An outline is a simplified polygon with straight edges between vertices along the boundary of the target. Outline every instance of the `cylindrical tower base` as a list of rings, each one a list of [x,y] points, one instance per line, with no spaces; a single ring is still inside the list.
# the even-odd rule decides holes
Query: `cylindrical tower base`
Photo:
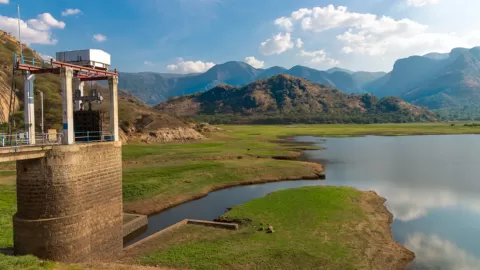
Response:
[[[45,157],[36,159],[17,161],[17,212],[13,218],[14,232],[14,249],[16,254],[20,255],[31,254],[43,259],[72,263],[112,259],[121,253],[123,246],[122,191],[122,175],[121,142],[108,142],[79,145],[57,146],[47,152]]]
[[[19,218],[14,214],[13,221],[15,230],[14,237],[15,254],[20,255],[25,255],[32,254],[42,259],[74,263],[89,261],[90,251],[90,240],[89,219],[88,214],[84,213],[74,216],[58,218],[34,220],[28,220]]]

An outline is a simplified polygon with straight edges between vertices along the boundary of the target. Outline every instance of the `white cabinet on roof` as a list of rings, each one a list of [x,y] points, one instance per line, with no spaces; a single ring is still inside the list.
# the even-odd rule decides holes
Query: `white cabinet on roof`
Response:
[[[97,68],[107,70],[109,70],[111,62],[110,54],[107,53],[102,50],[96,49],[88,49],[84,50],[76,50],[60,52],[56,52],[56,60],[62,62],[70,63],[82,66]]]

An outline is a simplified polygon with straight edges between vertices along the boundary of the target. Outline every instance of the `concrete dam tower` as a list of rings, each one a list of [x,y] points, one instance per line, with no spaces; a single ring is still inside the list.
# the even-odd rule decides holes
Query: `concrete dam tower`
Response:
[[[117,72],[108,71],[110,63],[110,55],[100,50],[82,50],[57,53],[57,61],[53,60],[40,64],[28,63],[21,57],[15,64],[15,68],[24,73],[26,91],[33,92],[34,76],[44,73],[58,74],[62,80],[63,116],[63,132],[55,135],[59,143],[46,144],[52,134],[35,135],[35,126],[30,124],[34,121],[33,95],[24,97],[31,100],[31,106],[24,117],[29,146],[24,148],[41,148],[36,156],[17,157],[17,213],[13,216],[14,234],[14,252],[18,255],[31,254],[43,259],[66,262],[84,262],[114,258],[121,253],[123,246],[122,166],[121,149],[118,132],[118,92],[117,88],[118,78]],[[83,96],[83,81],[108,80],[110,107],[108,131],[89,130],[78,132],[74,120],[86,114],[81,103],[99,101],[98,93],[88,96]],[[43,142],[40,147],[35,146]]]

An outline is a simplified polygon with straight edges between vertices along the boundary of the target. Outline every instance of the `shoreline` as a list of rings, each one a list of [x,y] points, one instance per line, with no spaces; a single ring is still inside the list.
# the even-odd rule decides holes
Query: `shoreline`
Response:
[[[197,200],[207,196],[212,192],[235,187],[270,183],[275,182],[290,181],[313,180],[318,180],[320,181],[325,179],[324,173],[324,167],[320,163],[304,161],[300,161],[297,156],[296,159],[298,162],[310,165],[312,168],[312,172],[308,175],[291,177],[271,178],[265,178],[254,180],[239,181],[225,184],[207,187],[200,193],[181,197],[173,201],[161,203],[152,202],[153,198],[151,199],[135,201],[124,203],[124,212],[135,214],[140,214],[150,216],[159,214],[167,210],[188,202]]]
[[[391,228],[393,221],[393,214],[389,212],[385,205],[386,199],[380,196],[374,191],[362,191],[352,187],[319,186],[316,188],[338,188],[356,191],[362,195],[355,201],[365,214],[366,219],[354,221],[343,225],[348,227],[346,233],[352,233],[352,229],[358,237],[353,243],[359,243],[364,249],[362,265],[369,269],[396,269],[405,269],[415,258],[415,253],[394,240]],[[185,225],[185,220],[170,226],[124,249],[124,256],[117,262],[126,265],[130,265],[140,266],[136,263],[138,258],[157,250],[156,243],[171,242],[175,243],[178,237],[182,238],[189,237],[183,235],[182,227]],[[234,220],[229,220],[228,218],[220,220],[221,222],[239,224]],[[229,211],[218,218],[220,218],[233,209],[229,209]],[[161,267],[167,267],[160,264]]]
[[[162,203],[158,203],[154,202],[155,197],[148,199],[126,202],[124,202],[124,212],[134,214],[138,214],[150,216],[160,214],[165,211],[185,203],[197,200],[207,196],[212,192],[235,187],[270,183],[275,182],[290,181],[313,180],[325,180],[324,167],[321,163],[302,158],[307,150],[321,150],[326,149],[321,147],[313,147],[309,148],[304,146],[313,146],[315,143],[305,142],[296,142],[292,140],[298,136],[280,136],[275,142],[288,147],[287,149],[295,153],[291,155],[274,156],[268,157],[272,159],[295,161],[301,163],[310,165],[313,169],[311,174],[292,177],[274,178],[266,178],[255,180],[240,181],[207,187],[200,193],[181,197],[173,201]],[[263,157],[257,156],[258,159]]]
[[[273,156],[272,159],[289,160],[296,161],[302,163],[308,164],[314,168],[313,174],[296,177],[276,178],[243,181],[208,187],[203,192],[199,194],[182,197],[176,200],[161,204],[155,204],[153,209],[144,206],[153,204],[146,201],[136,203],[132,203],[126,207],[124,206],[125,211],[132,213],[148,215],[149,216],[161,214],[162,212],[188,202],[197,200],[207,196],[209,193],[224,189],[242,186],[254,185],[275,182],[302,180],[325,180],[324,170],[324,166],[318,162],[305,158],[305,151],[316,150],[323,150],[323,147],[308,147],[314,145],[314,143],[306,142],[297,142],[293,141],[294,136],[284,136],[275,142],[289,147],[289,150],[296,154],[281,156]],[[388,250],[394,248],[396,252],[401,251],[406,254],[407,258],[398,262],[402,269],[406,267],[413,262],[415,258],[415,254],[410,250],[400,243],[394,240],[391,228],[394,219],[393,214],[389,211],[385,205],[386,199],[382,197],[373,191],[366,191],[358,190],[360,192],[366,196],[373,194],[373,200],[378,203],[374,212],[369,214],[376,216],[386,216],[386,219],[380,218],[384,220],[383,226],[380,226],[382,232],[388,234],[387,241],[382,244],[389,246]],[[153,238],[141,245],[144,246],[149,246],[149,242],[156,240]],[[346,187],[356,190],[354,187]]]

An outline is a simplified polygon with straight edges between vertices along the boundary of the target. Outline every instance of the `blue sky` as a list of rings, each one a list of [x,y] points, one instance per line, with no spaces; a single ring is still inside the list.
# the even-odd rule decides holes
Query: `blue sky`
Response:
[[[319,69],[325,69],[336,66],[357,70],[390,70],[396,59],[415,54],[422,54],[434,51],[447,52],[453,47],[462,46],[469,47],[480,45],[480,33],[475,28],[480,22],[475,12],[480,6],[477,0],[348,0],[342,1],[304,0],[115,0],[92,1],[54,0],[0,0],[0,24],[0,28],[16,34],[17,30],[13,20],[16,16],[16,6],[20,3],[22,22],[22,40],[42,54],[54,56],[56,51],[90,48],[102,49],[112,54],[112,65],[122,71],[147,71],[183,73],[204,71],[215,64],[232,60],[246,61],[257,67],[283,66],[287,68],[300,64]],[[105,38],[97,40],[93,36]]]

